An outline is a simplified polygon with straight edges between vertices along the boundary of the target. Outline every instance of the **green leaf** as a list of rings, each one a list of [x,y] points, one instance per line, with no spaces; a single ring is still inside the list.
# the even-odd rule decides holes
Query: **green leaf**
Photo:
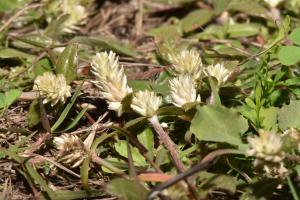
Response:
[[[76,37],[70,41],[75,42],[82,44],[85,44],[91,46],[99,47],[103,50],[111,50],[118,54],[134,57],[137,57],[138,55],[134,48],[127,44],[121,42],[112,38],[101,36],[97,36],[99,37]]]
[[[91,159],[89,155],[88,157],[85,158],[82,165],[80,169],[80,173],[82,185],[85,190],[89,190],[89,183],[88,185],[89,177],[89,172]]]
[[[202,183],[201,184],[201,199],[206,199],[209,192],[219,189],[225,190],[233,194],[236,192],[237,182],[235,178],[227,175],[220,174],[216,174],[205,172],[201,172],[198,176],[200,179]]]
[[[8,107],[16,100],[17,100],[20,95],[21,95],[22,91],[16,89],[12,89],[14,90],[11,90],[6,93],[5,94],[5,101],[6,107]]]
[[[229,10],[238,11],[244,13],[246,13],[250,15],[263,17],[267,17],[268,15],[268,10],[259,4],[259,2],[251,0],[233,0],[229,3],[228,8]]]
[[[197,138],[202,141],[223,142],[234,145],[242,145],[241,134],[245,133],[248,128],[248,124],[246,119],[245,119],[236,112],[225,107],[221,106],[215,106],[210,105],[206,106],[197,108],[197,111],[191,123],[190,131],[194,133]]]
[[[86,199],[96,197],[100,197],[101,200],[101,196],[105,195],[103,191],[99,190],[88,190],[90,191],[80,190],[73,191],[65,190],[58,190],[54,192],[59,198],[59,200],[69,200],[82,199]]]
[[[287,65],[288,66],[293,65],[299,62],[300,60],[300,47],[294,46],[281,46],[278,52],[278,56],[279,60],[283,65]]]
[[[59,132],[65,132],[71,129],[76,126],[79,121],[83,116],[87,110],[89,108],[85,107],[87,108],[83,108],[78,114],[75,118],[75,120],[74,118],[70,124],[68,124],[68,126],[66,128]]]
[[[11,48],[5,48],[0,50],[0,57],[1,59],[16,58],[26,59],[30,61],[34,59],[35,56],[24,52],[22,51]]]
[[[81,84],[71,98],[71,100],[67,105],[57,120],[52,126],[51,128],[51,132],[53,132],[60,126],[67,116],[68,114],[75,102],[80,93],[80,90],[82,86],[83,82]]]
[[[263,129],[268,130],[272,130],[276,131],[277,129],[277,116],[278,108],[274,107],[269,107],[271,108],[261,108],[260,111],[259,116],[260,114],[260,121],[261,119],[260,125],[261,125]]]
[[[52,69],[52,65],[51,61],[47,58],[44,58],[40,60],[34,65],[33,70],[35,78],[36,77],[43,74],[43,73],[47,71],[51,71]]]
[[[144,157],[140,154],[138,149],[134,147],[131,146],[131,151],[134,163],[137,166],[143,166],[147,165],[147,162],[146,162]],[[119,140],[119,141],[115,143],[115,150],[122,156],[127,158],[128,157],[127,144],[128,142],[125,140]]]
[[[154,135],[151,128],[148,127],[139,134],[138,135],[137,137],[141,144],[142,143],[148,151],[149,156],[153,159],[154,145]]]
[[[0,108],[5,108],[6,106],[6,99],[5,94],[1,93],[0,94]]]
[[[295,43],[295,44],[300,45],[300,28],[297,28],[292,31],[292,33],[288,36],[288,40],[289,39]]]
[[[23,7],[24,6],[31,1],[27,0],[10,0],[8,1],[0,1],[0,12],[6,12],[19,8]]]
[[[137,182],[133,180],[129,180],[118,178],[109,182],[106,187],[106,191],[111,194],[118,197],[123,200],[137,200],[146,199],[146,195],[148,191],[146,189],[143,185],[135,183]]]
[[[247,37],[255,35],[259,33],[260,32],[259,27],[257,24],[249,23],[245,24],[233,24],[229,26],[227,32],[230,35],[228,36],[234,38],[241,37]]]
[[[183,31],[185,32],[189,32],[197,29],[208,23],[213,17],[215,12],[211,10],[197,10],[191,12],[181,20],[181,26]]]
[[[49,187],[47,183],[44,178],[40,175],[34,167],[32,167],[30,163],[26,163],[25,166],[27,170],[28,173],[32,179],[38,183],[41,188],[42,191],[46,191],[50,198],[53,199],[58,199],[58,197],[54,191],[50,188]]]
[[[65,77],[68,83],[72,82],[76,77],[77,57],[77,48],[78,48],[76,44],[71,44],[67,46],[61,54],[58,59],[58,62],[56,68],[56,73],[59,74],[63,74]]]
[[[166,41],[167,40],[176,40],[182,37],[182,32],[180,26],[175,24],[173,25],[165,24],[167,25],[162,25],[157,28],[151,29],[147,34],[154,37],[158,40]]]
[[[33,101],[30,105],[28,115],[28,125],[29,127],[33,127],[39,123],[41,119],[40,114],[39,106],[39,102],[37,99]]]
[[[279,127],[282,131],[286,130],[290,128],[300,128],[300,102],[299,100],[297,101],[291,101],[289,105],[285,105],[279,110],[278,115],[278,123]]]

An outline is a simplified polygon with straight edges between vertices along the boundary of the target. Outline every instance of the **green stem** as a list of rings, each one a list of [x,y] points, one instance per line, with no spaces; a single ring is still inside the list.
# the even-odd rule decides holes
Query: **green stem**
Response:
[[[287,178],[288,184],[294,200],[299,200],[299,197],[296,190],[290,177],[289,175]]]

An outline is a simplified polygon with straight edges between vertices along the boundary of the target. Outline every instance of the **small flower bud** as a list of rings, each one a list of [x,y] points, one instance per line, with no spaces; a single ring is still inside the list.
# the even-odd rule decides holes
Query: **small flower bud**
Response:
[[[204,72],[206,76],[210,76],[216,78],[218,82],[218,85],[219,87],[225,83],[229,77],[231,73],[228,69],[225,68],[223,63],[219,63],[215,65],[212,65],[208,66]]]

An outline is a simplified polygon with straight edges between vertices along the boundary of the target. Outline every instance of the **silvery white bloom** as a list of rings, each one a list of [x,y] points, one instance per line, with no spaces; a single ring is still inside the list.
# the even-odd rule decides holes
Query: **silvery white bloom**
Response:
[[[264,0],[268,5],[269,3],[269,6],[273,8],[277,7],[277,5],[278,5],[284,0]]]
[[[172,102],[175,106],[180,107],[181,107],[187,103],[198,102],[202,101],[201,100],[200,95],[197,96],[197,93],[194,84],[194,82],[190,76],[186,75],[178,75],[180,76],[174,78],[169,81],[170,88],[172,100]]]
[[[79,28],[76,25],[85,23],[84,22],[87,17],[87,12],[84,6],[81,5],[81,0],[63,0],[60,5],[61,5],[62,10],[63,14],[67,14],[69,15],[67,19],[63,24],[64,26],[64,30],[67,32],[74,32],[72,31]]]
[[[58,137],[54,137],[53,141],[56,147],[59,151],[58,155],[59,161],[60,161],[66,164],[71,165],[72,168],[79,166],[82,163],[86,156],[86,152],[84,144],[76,135],[66,134],[64,134]]]
[[[96,76],[97,80],[94,82],[99,89],[102,93],[103,97],[107,101],[109,109],[118,112],[118,114],[121,114],[122,108],[121,102],[126,95],[132,92],[132,90],[127,84],[127,78],[125,74],[124,75],[124,70],[122,66],[119,66],[118,58],[114,52],[110,51],[109,53],[105,52],[97,53],[92,59],[91,65],[92,67],[92,73]]]
[[[146,90],[144,91],[140,91],[134,94],[131,105],[131,108],[136,112],[143,116],[148,117],[152,117],[158,109],[162,102],[162,98],[158,96],[156,96],[154,92]]]
[[[211,65],[206,68],[204,72],[206,76],[216,77],[214,78],[216,78],[218,82],[218,86],[220,86],[224,84],[227,80],[229,77],[231,73],[228,69],[225,68],[223,63],[219,63],[215,65]]]
[[[190,75],[194,81],[200,78],[203,68],[202,60],[199,53],[194,49],[189,50],[185,49],[180,52],[175,54],[169,54],[168,56],[173,65],[173,70],[178,74]]]
[[[43,99],[43,103],[45,104],[49,102],[51,102],[51,106],[55,106],[58,102],[65,103],[66,99],[71,96],[71,88],[67,83],[65,78],[62,74],[58,74],[57,76],[50,72],[45,72],[43,75],[39,76],[35,79],[34,84],[33,90],[40,91],[40,93]]]
[[[255,158],[254,162],[254,166],[263,166],[263,169],[269,174],[273,174],[271,175],[275,176],[275,172],[279,172],[283,174],[277,174],[280,176],[287,172],[283,165],[283,161],[285,157],[285,153],[283,150],[283,143],[281,138],[280,135],[271,132],[260,130],[259,133],[259,137],[257,136],[252,137],[248,137],[248,142],[250,146],[250,149],[248,149],[247,154],[249,156],[254,156]]]

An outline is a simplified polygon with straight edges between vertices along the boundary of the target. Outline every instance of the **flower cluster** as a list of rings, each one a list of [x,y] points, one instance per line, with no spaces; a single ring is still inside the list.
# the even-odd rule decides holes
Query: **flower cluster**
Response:
[[[51,106],[55,105],[59,102],[63,103],[65,102],[67,98],[71,96],[71,88],[67,83],[65,78],[62,74],[58,74],[57,76],[50,72],[45,72],[43,75],[39,76],[35,79],[34,84],[33,90],[38,91],[39,91],[43,99],[43,103],[45,104],[49,102],[51,102]]]
[[[225,83],[229,77],[231,73],[228,69],[225,68],[223,63],[219,63],[215,65],[209,65],[204,72],[206,76],[214,77],[217,81],[218,82],[217,86],[219,87]]]
[[[96,77],[97,80],[94,82],[101,92],[102,96],[107,102],[109,106],[108,109],[116,111],[120,115],[122,112],[122,106],[121,102],[125,96],[132,92],[132,90],[127,84],[127,78],[124,72],[123,67],[119,65],[118,58],[114,52],[110,51],[109,53],[105,52],[97,53],[92,59],[91,65],[92,67],[92,72]]]
[[[153,116],[161,104],[162,102],[162,98],[158,96],[156,96],[154,92],[146,90],[144,91],[140,91],[134,94],[134,96],[132,100],[131,108],[136,112],[143,116],[149,117]]]
[[[67,20],[64,23],[65,29],[63,29],[67,32],[74,32],[72,31],[78,29],[77,25],[79,24],[83,24],[84,23],[86,18],[87,18],[87,12],[85,8],[85,7],[80,4],[82,2],[79,0],[63,0],[61,6],[62,4],[62,8],[63,14],[65,14],[69,15]]]
[[[173,104],[178,107],[181,107],[188,103],[196,102],[200,102],[201,100],[200,95],[197,96],[197,92],[195,88],[194,83],[191,77],[187,75],[178,75],[180,76],[174,78],[169,81],[170,86],[170,90]]]
[[[199,53],[194,49],[190,50],[185,49],[180,52],[176,54],[169,54],[169,59],[172,63],[173,65],[173,69],[177,75],[188,75],[194,80],[196,80],[200,78],[202,73],[203,67],[202,60]]]
[[[53,141],[56,147],[59,151],[58,155],[58,159],[59,161],[69,165],[73,168],[77,167],[78,166],[82,163],[85,158],[86,154],[87,156],[86,150],[84,146],[84,144],[76,135],[64,134],[59,137],[55,137]]]
[[[54,16],[56,16],[60,14],[63,15],[67,15],[67,19],[62,23],[63,31],[66,32],[71,33],[78,29],[78,25],[84,24],[86,21],[87,15],[88,17],[87,12],[82,0],[58,0],[56,1],[44,0],[48,5],[48,12]],[[48,17],[47,21],[51,22],[54,18],[52,17]]]
[[[255,167],[262,167],[266,173],[274,177],[281,177],[286,175],[287,171],[288,170],[284,167],[283,160],[284,160],[286,155],[283,149],[283,143],[281,138],[280,135],[270,132],[262,130],[260,130],[259,133],[259,138],[258,136],[250,137],[248,138],[248,142],[250,146],[250,148],[247,152],[248,157],[249,156],[253,156],[255,157],[254,164]]]

